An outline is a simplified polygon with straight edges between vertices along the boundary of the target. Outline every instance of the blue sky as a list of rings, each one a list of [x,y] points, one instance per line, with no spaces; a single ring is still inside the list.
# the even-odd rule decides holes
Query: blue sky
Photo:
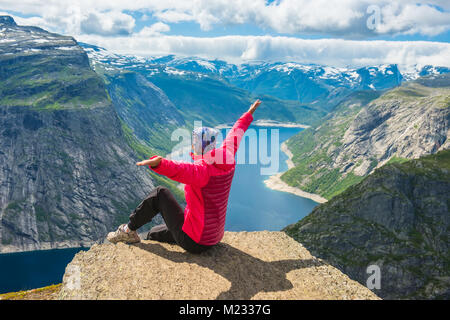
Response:
[[[450,0],[394,0],[280,0],[274,1],[250,0],[136,0],[127,2],[116,0],[83,0],[72,2],[54,0],[40,1],[0,0],[0,13],[13,15],[18,24],[36,25],[53,32],[74,36],[77,40],[102,46],[113,52],[142,55],[171,54],[190,55],[227,60],[234,62],[250,60],[271,60],[343,65],[358,65],[371,63],[424,64],[448,65],[450,60]]]

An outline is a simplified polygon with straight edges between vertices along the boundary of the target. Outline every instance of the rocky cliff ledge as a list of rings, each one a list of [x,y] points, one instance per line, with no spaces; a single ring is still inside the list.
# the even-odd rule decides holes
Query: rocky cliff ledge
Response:
[[[282,232],[226,232],[222,242],[214,248],[199,255],[190,254],[177,246],[153,241],[144,241],[135,245],[116,244],[96,244],[88,251],[78,253],[67,267],[58,299],[289,299],[380,299],[365,287],[349,278],[337,269],[314,257],[300,244]]]

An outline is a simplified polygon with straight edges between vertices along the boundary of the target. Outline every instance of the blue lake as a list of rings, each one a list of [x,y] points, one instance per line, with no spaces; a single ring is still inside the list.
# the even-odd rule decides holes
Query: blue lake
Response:
[[[80,248],[70,248],[68,249],[63,249],[47,250],[13,253],[0,254],[0,293],[31,289],[43,287],[48,285],[61,283],[66,266],[73,258],[75,254],[81,250]]]
[[[262,230],[277,231],[292,223],[296,222],[310,213],[317,203],[309,199],[303,198],[289,193],[271,190],[263,183],[269,176],[261,174],[261,167],[269,167],[260,163],[259,158],[257,163],[252,165],[248,159],[244,164],[237,164],[236,170],[231,189],[228,208],[225,229],[231,231],[258,231]],[[271,134],[271,130],[278,130],[279,142],[277,146],[303,129],[297,128],[287,128],[253,127],[249,127],[255,131],[259,139],[262,130],[266,130],[268,139],[267,152],[270,158]],[[279,167],[278,172],[283,172],[287,170],[286,160],[288,159],[287,155],[278,148]],[[240,146],[246,148],[247,159],[250,152],[248,138],[245,143]],[[262,147],[259,143],[258,148]]]
[[[288,193],[276,191],[267,188],[263,181],[270,176],[261,174],[261,169],[268,166],[260,163],[259,156],[256,164],[250,162],[251,150],[248,141],[246,137],[245,144],[241,144],[242,149],[245,145],[246,162],[237,165],[235,175],[231,189],[225,229],[229,231],[258,231],[263,230],[278,231],[290,224],[296,222],[311,212],[317,203],[311,200]],[[66,265],[72,260],[74,255],[82,249],[81,248],[50,250],[5,254],[0,254],[0,293],[31,289],[61,283]],[[278,145],[302,130],[297,128],[251,127],[257,138],[266,130],[268,143],[266,151],[270,159],[271,136],[272,130],[278,129]],[[271,156],[274,161],[278,158],[278,173],[287,170],[286,160],[287,156],[277,148],[278,155]],[[258,152],[262,145],[258,144]]]

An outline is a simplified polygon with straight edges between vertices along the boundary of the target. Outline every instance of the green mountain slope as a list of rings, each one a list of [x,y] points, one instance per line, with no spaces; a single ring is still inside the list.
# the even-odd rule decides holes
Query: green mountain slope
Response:
[[[105,74],[105,79],[107,84],[107,88],[113,102],[115,108],[119,116],[141,143],[150,147],[157,153],[164,155],[171,152],[172,148],[175,144],[175,141],[171,141],[171,134],[176,129],[185,126],[185,121],[180,113],[166,95],[161,90],[138,73],[127,71],[118,72]]]
[[[144,76],[150,84],[161,89],[175,106],[178,112],[174,112],[174,116],[181,114],[187,126],[192,127],[195,120],[203,121],[204,125],[211,126],[235,121],[257,97],[264,101],[259,110],[258,115],[259,119],[271,119],[276,121],[293,122],[311,125],[323,117],[327,113],[319,108],[306,105],[294,100],[285,100],[265,94],[254,96],[248,91],[231,84],[225,77],[218,74],[205,73],[176,69],[134,57],[116,55],[107,53],[104,49],[89,45],[83,44],[89,54],[91,63],[95,71],[100,74],[105,76],[109,85],[110,77],[122,72],[126,74],[130,72]],[[141,88],[143,80],[130,82],[131,87],[125,88],[128,90],[145,91],[148,84]]]
[[[421,299],[450,298],[449,282],[450,276],[449,235],[450,227],[450,150],[445,150],[438,153],[402,163],[391,163],[378,169],[359,183],[352,186],[326,203],[315,208],[312,213],[297,223],[286,227],[284,231],[302,244],[315,255],[326,260],[354,279],[365,285],[369,275],[365,269],[370,265],[379,265],[381,273],[381,288],[372,290],[381,297],[391,299],[417,298]]]
[[[204,125],[211,126],[220,124],[234,122],[245,111],[257,97],[264,102],[258,110],[258,117],[261,119],[270,119],[283,122],[295,122],[309,125],[315,123],[327,113],[319,109],[301,104],[297,101],[283,100],[267,95],[252,96],[248,91],[238,88],[219,78],[205,75],[196,74],[179,76],[171,74],[159,73],[151,75],[146,75],[149,80],[164,91],[187,121],[193,123],[194,120],[200,120],[204,121]]]
[[[450,92],[450,75],[443,75],[404,84],[400,87],[388,91],[380,96],[374,92],[362,92],[353,94],[349,100],[337,107],[336,111],[329,115],[326,121],[320,125],[303,131],[288,141],[287,145],[293,154],[294,168],[282,175],[282,180],[292,186],[298,187],[308,192],[319,194],[328,199],[338,194],[351,185],[360,181],[378,167],[389,162],[415,158],[449,148]]]
[[[133,141],[117,115],[103,81],[89,66],[88,58],[73,38],[49,33],[39,28],[17,26],[10,17],[1,20],[2,37],[0,43],[0,252],[43,249],[49,248],[88,245],[101,238],[126,220],[131,211],[154,186],[154,181],[148,171],[134,165],[140,154],[133,147]]]
[[[78,46],[73,38],[49,33],[37,27],[17,27],[13,21],[8,24],[4,23],[2,25],[5,29],[0,46],[0,80],[2,84],[0,88],[0,105],[5,107],[22,106],[29,106],[35,110],[56,109],[87,108],[103,106],[109,103],[103,82],[89,67],[89,61],[82,48]]]

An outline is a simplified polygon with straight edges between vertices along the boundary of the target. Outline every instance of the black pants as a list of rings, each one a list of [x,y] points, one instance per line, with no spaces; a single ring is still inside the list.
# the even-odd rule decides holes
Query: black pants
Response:
[[[130,216],[130,221],[128,224],[129,229],[134,231],[150,221],[160,212],[166,224],[164,224],[153,227],[148,234],[147,239],[171,243],[176,243],[187,251],[194,253],[200,253],[211,247],[199,244],[190,238],[182,229],[184,222],[184,210],[178,203],[169,189],[159,186],[150,192],[149,196],[139,204]]]

